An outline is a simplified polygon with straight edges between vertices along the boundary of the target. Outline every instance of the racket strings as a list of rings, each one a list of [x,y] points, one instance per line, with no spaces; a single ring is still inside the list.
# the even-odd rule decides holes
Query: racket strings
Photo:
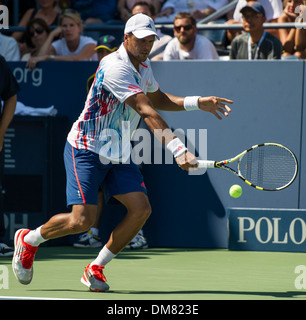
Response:
[[[246,153],[239,163],[240,174],[250,182],[259,187],[266,189],[278,189],[288,184],[295,177],[296,171],[296,162],[294,156],[285,148],[275,145],[265,145],[252,149]]]

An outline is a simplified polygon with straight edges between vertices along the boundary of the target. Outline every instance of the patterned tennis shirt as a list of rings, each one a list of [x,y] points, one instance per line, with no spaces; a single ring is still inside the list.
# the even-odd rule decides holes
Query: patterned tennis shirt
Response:
[[[124,162],[129,158],[131,150],[131,139],[140,121],[140,115],[125,102],[127,98],[138,93],[154,92],[158,90],[159,86],[153,75],[149,59],[142,63],[140,63],[139,72],[134,67],[129,58],[123,43],[118,50],[102,59],[96,73],[95,78],[87,97],[84,108],[78,119],[73,125],[67,139],[72,146],[78,149],[86,149],[94,152],[98,154],[102,157],[115,162]]]

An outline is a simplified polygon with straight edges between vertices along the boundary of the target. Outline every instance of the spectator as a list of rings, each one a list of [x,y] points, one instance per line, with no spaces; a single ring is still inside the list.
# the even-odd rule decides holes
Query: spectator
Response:
[[[20,54],[19,47],[17,41],[13,38],[9,36],[4,35],[0,33],[0,55],[2,55],[5,59],[7,61],[19,61],[20,59]]]
[[[80,14],[83,21],[85,25],[92,23],[105,23],[115,19],[116,12],[117,8],[117,0],[71,0],[71,8],[77,10]]]
[[[305,59],[305,46],[301,45],[301,41],[305,40],[305,29],[290,28],[292,29],[279,29],[279,37],[282,43],[284,52],[283,53],[283,57],[291,56],[295,56],[299,58]],[[303,7],[303,3],[306,3],[301,0],[284,0],[284,8],[283,13],[277,21],[281,23],[294,22],[298,20],[300,15],[302,21]]]
[[[155,39],[151,52],[152,53],[160,51],[160,52],[152,57],[151,60],[155,61],[159,60],[163,60],[163,58],[164,50],[167,44],[173,38],[169,35],[166,35],[162,33],[158,28],[157,32],[159,39]],[[132,15],[139,14],[137,13],[142,13],[146,14],[151,17],[154,22],[155,16],[155,11],[153,5],[151,5],[144,1],[139,1],[134,4],[134,5],[132,9]]]
[[[24,61],[28,61],[31,57],[33,57],[37,56],[39,51],[47,39],[50,32],[51,31],[45,20],[44,20],[40,18],[34,18],[27,24],[25,34],[25,42],[28,48],[29,48],[29,52],[25,53],[20,60]]]
[[[27,66],[31,69],[35,68],[36,64],[40,61],[52,60],[57,61],[68,61],[91,60],[97,60],[97,56],[95,52],[96,41],[89,37],[81,35],[82,29],[82,21],[78,12],[73,9],[64,9],[59,18],[59,27],[51,31],[46,41],[40,50],[38,56],[30,58],[27,64]],[[62,34],[62,39],[53,42],[53,39]]]
[[[172,23],[176,15],[180,12],[190,12],[196,20],[205,18],[214,12],[218,10],[228,3],[228,0],[218,0],[220,1],[208,0],[167,0],[162,7],[161,12],[156,15],[156,23]]]
[[[256,2],[258,2],[261,4],[265,11],[266,17],[266,21],[271,22],[276,22],[278,18],[279,18],[283,11],[282,6],[282,1],[280,0],[260,0]],[[245,7],[248,3],[249,2],[253,2],[255,1],[245,0],[239,0],[237,4],[233,15],[233,19],[238,22],[242,24],[242,18],[241,9]]]
[[[119,43],[115,37],[111,35],[102,35],[98,40],[97,45],[95,49],[97,53],[98,57],[98,59],[100,62],[102,58],[111,53],[117,50],[119,46]],[[87,81],[87,95],[89,91],[94,79],[95,75],[95,73],[89,77]]]
[[[219,59],[217,52],[212,42],[205,37],[201,35],[197,34],[196,20],[194,19],[192,15],[186,12],[181,12],[175,17],[174,22],[174,32],[175,38],[170,41],[167,46],[164,53],[164,60],[177,60],[200,59],[210,60],[212,59],[216,60]]]
[[[45,20],[49,27],[50,26],[54,26],[58,24],[59,10],[57,6],[57,1],[55,0],[38,0],[39,5],[39,9],[34,8],[30,9],[27,10],[21,19],[18,25],[18,26],[22,26],[25,27],[29,21],[35,18],[40,18],[44,20]],[[19,43],[20,47],[21,57],[25,52],[25,48],[23,44],[24,42],[24,37],[23,39],[24,33],[22,32],[13,32],[12,37],[16,39]]]
[[[17,93],[19,90],[19,86],[3,56],[0,56],[0,101],[3,100],[3,105],[1,109],[1,102],[0,105],[1,114],[0,131],[0,195],[2,196],[3,170],[4,166],[4,151],[3,153],[4,137],[5,133],[14,115],[15,110],[17,101]],[[0,241],[0,256],[13,256],[13,249],[10,248],[5,244]],[[2,198],[1,196],[0,203],[0,237],[4,236],[5,231],[4,224],[4,217],[2,209]]]
[[[250,60],[265,59],[281,59],[282,45],[278,38],[269,33],[264,30],[263,25],[265,21],[265,11],[262,5],[258,2],[253,2],[246,5],[241,11],[243,19],[243,27],[246,32],[238,36],[232,41],[230,55],[230,59],[246,59]]]
[[[306,59],[306,29],[304,28],[298,28],[296,29],[295,40],[296,51],[295,55],[299,58],[302,59]],[[305,22],[305,21],[306,1],[304,0],[304,4],[302,5],[300,5],[300,13],[298,18],[297,19],[298,22]]]
[[[274,23],[272,22],[277,22],[277,20],[281,15],[283,10],[282,9],[282,1],[280,0],[258,0],[258,1],[263,7],[265,11],[266,17],[266,21],[269,22]],[[254,1],[248,0],[239,0],[237,4],[233,14],[233,18],[228,20],[227,23],[230,24],[238,24],[242,23],[242,19],[241,10],[244,7],[249,3]],[[231,41],[238,35],[241,34],[241,30],[228,30],[227,32],[227,36],[230,42]],[[278,32],[279,31],[270,29],[269,33],[275,34],[273,35],[278,36]]]
[[[139,0],[118,0],[118,3],[117,8],[120,15],[121,20],[124,22],[125,22],[133,15],[132,10],[135,5],[138,1]],[[147,0],[143,1],[154,7],[154,11],[155,13],[159,13],[161,8],[162,0]]]

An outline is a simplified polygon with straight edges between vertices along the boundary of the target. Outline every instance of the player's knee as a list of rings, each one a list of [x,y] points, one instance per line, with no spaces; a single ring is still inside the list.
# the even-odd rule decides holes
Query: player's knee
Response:
[[[139,222],[144,222],[150,217],[151,213],[151,207],[149,203],[147,202],[145,202],[135,208],[134,209],[131,213],[133,215],[134,219],[141,221]]]
[[[70,230],[71,228],[71,233],[80,233],[88,231],[90,228],[95,222],[96,216],[92,214],[85,209],[80,212],[77,213],[79,214],[74,214],[74,212],[72,212],[70,221],[69,226]]]
[[[147,205],[142,208],[142,216],[145,221],[150,217],[152,210],[150,204],[148,203]]]
[[[76,233],[80,233],[88,231],[93,224],[91,221],[85,218],[80,218],[78,219],[73,219],[70,221],[69,228],[71,229],[71,233],[75,234]]]

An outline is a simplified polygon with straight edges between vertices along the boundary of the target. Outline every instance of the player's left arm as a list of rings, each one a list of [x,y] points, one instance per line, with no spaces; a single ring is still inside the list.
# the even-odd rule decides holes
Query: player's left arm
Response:
[[[156,138],[162,142],[173,154],[177,163],[181,169],[186,170],[197,167],[196,159],[194,155],[188,151],[184,144],[176,137],[166,122],[158,112],[153,108],[152,103],[148,97],[142,93],[138,93],[127,98],[125,102],[132,108],[142,117],[149,128],[154,134]]]
[[[172,95],[168,93],[164,93],[159,89],[152,93],[147,93],[147,95],[151,101],[154,108],[159,110],[166,111],[186,111],[186,104],[185,97],[180,97]],[[198,97],[197,101],[197,107],[202,110],[211,113],[221,120],[222,116],[219,115],[227,116],[231,110],[227,104],[231,104],[234,102],[228,99],[213,96],[209,97]]]

